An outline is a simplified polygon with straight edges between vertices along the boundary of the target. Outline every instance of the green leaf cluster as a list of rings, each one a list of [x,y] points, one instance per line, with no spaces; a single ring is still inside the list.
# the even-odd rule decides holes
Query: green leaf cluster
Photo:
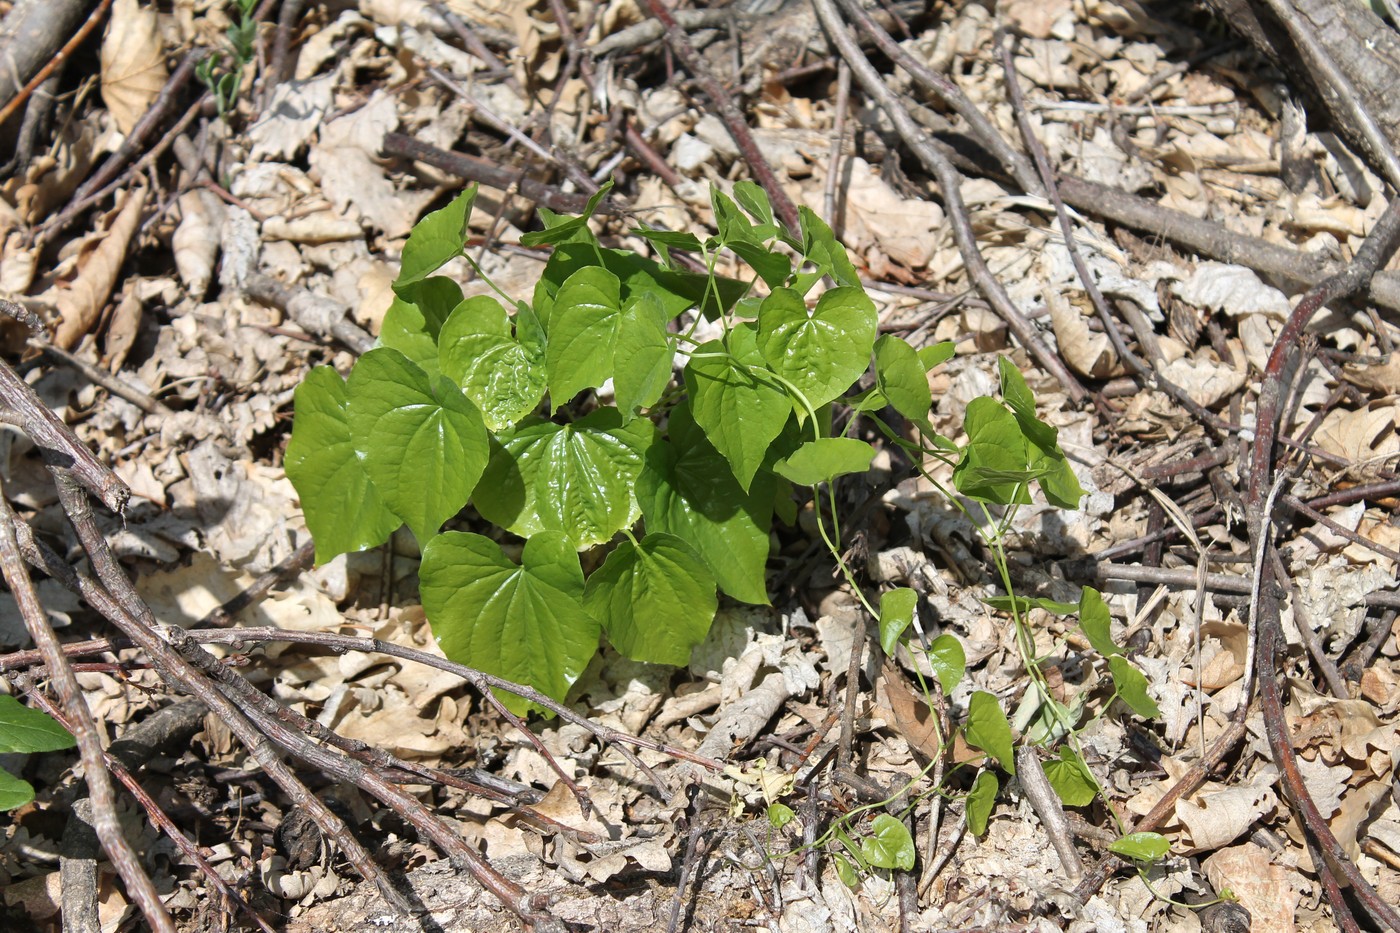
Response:
[[[1034,481],[1054,504],[1075,507],[1080,491],[1049,426],[1035,416],[1033,398],[1015,368],[1003,366],[1003,401],[979,398],[967,411],[968,444],[961,448],[932,432],[928,371],[953,355],[951,343],[917,349],[897,335],[878,335],[878,314],[845,250],[821,218],[802,208],[798,231],[781,229],[761,187],[740,181],[730,194],[711,192],[717,232],[708,238],[648,228],[632,231],[655,248],[656,258],[602,246],[589,223],[610,186],[600,189],[577,218],[540,211],[546,227],[523,241],[553,249],[528,302],[487,295],[466,296],[442,266],[465,255],[475,188],[421,219],[410,235],[377,346],[359,359],[346,379],[326,366],[313,371],[295,393],[296,416],[285,462],[315,541],[317,562],[379,545],[405,524],[422,546],[421,591],[435,636],[449,657],[562,699],[597,650],[600,635],[632,659],[682,666],[708,631],[721,593],[752,605],[769,602],[765,577],[773,519],[795,516],[794,487],[812,487],[814,497],[841,477],[868,471],[876,450],[864,440],[832,429],[834,407],[846,405],[897,442],[955,465],[959,492],[989,502],[1021,502]],[[914,591],[895,591],[881,608],[882,640],[897,641],[912,619]],[[950,636],[939,639],[936,669],[947,690],[962,676],[962,649]],[[497,530],[487,536],[443,528],[468,506]],[[727,252],[753,273],[730,279],[713,271]],[[691,336],[702,319],[717,323],[717,336],[702,343]],[[910,441],[886,421],[912,424],[922,440]],[[530,708],[524,698],[506,698],[518,712]]]

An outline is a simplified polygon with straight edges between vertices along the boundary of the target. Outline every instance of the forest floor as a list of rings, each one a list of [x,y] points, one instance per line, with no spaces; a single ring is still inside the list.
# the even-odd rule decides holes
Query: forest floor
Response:
[[[639,664],[604,648],[568,694],[579,721],[535,717],[520,731],[455,674],[377,653],[255,638],[215,650],[282,707],[394,759],[405,788],[481,856],[487,870],[461,871],[396,808],[292,755],[293,769],[393,878],[407,878],[426,913],[396,915],[219,716],[182,703],[139,646],[83,642],[120,633],[50,573],[36,585],[104,739],[144,742],[129,765],[150,803],[117,793],[120,822],[178,928],[313,930],[509,930],[522,924],[481,882],[497,875],[525,890],[515,910],[587,930],[1330,930],[1381,905],[1400,904],[1400,521],[1400,364],[1394,281],[1383,273],[1367,298],[1331,300],[1300,335],[1285,326],[1311,283],[1353,262],[1388,210],[1387,184],[1258,52],[1197,4],[1056,0],[949,3],[748,2],[687,12],[669,41],[644,0],[266,1],[241,78],[227,31],[241,19],[235,1],[77,3],[63,62],[0,120],[0,153],[15,148],[0,180],[0,295],[42,318],[46,335],[4,319],[5,359],[132,493],[122,517],[97,506],[97,524],[159,622],[189,628],[263,627],[370,637],[424,653],[437,651],[417,591],[418,544],[405,528],[385,546],[313,566],[300,501],[283,468],[296,388],[315,365],[347,371],[380,333],[406,237],[420,218],[479,181],[468,254],[508,296],[529,301],[549,250],[520,245],[542,206],[573,213],[606,178],[616,187],[591,227],[606,245],[649,251],[636,226],[713,234],[710,192],[772,171],[771,197],[816,211],[847,247],[888,332],[919,346],[954,340],[957,356],[930,373],[933,427],[957,441],[968,401],[997,391],[999,356],[1023,373],[1087,494],[1075,512],[1036,499],[1013,514],[1005,542],[1017,595],[1074,603],[1095,586],[1159,716],[1114,701],[1108,661],[1072,619],[1032,607],[1020,626],[983,600],[1006,593],[970,520],[885,452],[870,477],[842,482],[849,557],[871,595],[899,584],[919,591],[922,633],[957,637],[968,673],[932,713],[911,685],[929,664],[904,650],[882,665],[878,633],[804,520],[775,527],[767,607],[726,602],[686,668]],[[86,909],[72,877],[96,863],[92,930],[145,928],[130,889],[72,830],[74,803],[87,794],[76,750],[5,760],[39,795],[0,823],[0,890],[5,928],[58,930],[60,911]],[[991,812],[967,819],[979,751],[945,739],[977,690],[997,696],[1023,744],[1052,744],[1017,634],[1030,638],[1044,689],[1077,713],[1075,744],[1100,791],[1076,807],[1044,802],[1003,771]],[[22,431],[0,434],[4,496],[39,540],[88,571],[40,450]],[[21,699],[49,690],[20,611],[0,601],[0,672]],[[874,816],[887,810],[911,828],[916,860],[907,872],[859,864]],[[1286,392],[1261,489],[1256,451],[1262,386],[1283,375]],[[1134,866],[1107,849],[1132,830],[1162,833],[1166,857]],[[1017,123],[1024,120],[1058,179],[1068,242]],[[208,867],[197,867],[153,821],[160,810],[197,845]],[[844,20],[860,62],[832,46],[818,12]],[[955,225],[965,224],[998,292],[972,274]],[[752,132],[736,142],[712,93],[717,83]],[[600,735],[641,736],[641,772]],[[943,179],[902,132],[940,141]],[[915,78],[875,44],[876,31],[914,61]],[[934,96],[940,81],[957,85],[968,107]],[[211,49],[223,53],[213,75],[194,63]],[[460,263],[466,295],[488,287]],[[587,791],[587,814],[559,772]]]

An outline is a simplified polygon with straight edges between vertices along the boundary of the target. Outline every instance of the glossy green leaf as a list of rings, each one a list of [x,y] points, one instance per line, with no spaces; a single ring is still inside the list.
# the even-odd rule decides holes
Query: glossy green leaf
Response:
[[[686,251],[703,252],[703,245],[695,235],[687,232],[663,230],[645,227],[633,228],[629,233],[644,238],[656,246],[668,249],[680,249]]]
[[[308,528],[313,536],[318,566],[340,554],[375,547],[387,540],[404,521],[388,509],[355,450],[347,409],[348,395],[344,381],[333,368],[325,366],[313,368],[295,391],[293,431],[285,452],[285,472],[297,491]]]
[[[620,283],[617,277],[599,266],[582,268],[563,283],[556,295],[548,326],[547,369],[551,403],[556,410],[584,388],[596,388],[613,375],[615,352],[622,315]]]
[[[14,810],[27,804],[35,798],[35,792],[33,786],[28,782],[0,768],[0,811]]]
[[[1079,625],[1093,647],[1104,658],[1125,653],[1112,639],[1110,627],[1111,623],[1111,614],[1104,600],[1097,590],[1087,586],[1082,588],[1078,609]]]
[[[544,361],[541,354],[532,352],[514,337],[506,310],[495,298],[482,295],[465,300],[453,311],[442,328],[439,339],[440,367],[443,374],[459,384],[467,396],[479,408],[489,430],[498,432],[510,427],[538,407],[546,391]]]
[[[919,359],[925,370],[929,371],[956,355],[956,343],[950,340],[921,348],[917,351]]]
[[[858,439],[842,437],[820,437],[806,442],[791,454],[773,463],[773,470],[797,485],[812,486],[844,475],[866,473],[875,455],[872,445]]]
[[[668,316],[664,307],[653,293],[642,293],[631,300],[624,308],[615,354],[614,390],[618,408],[629,418],[635,410],[649,408],[661,398],[673,375],[675,351],[672,339],[665,329]]]
[[[755,329],[750,325],[738,325],[728,334],[728,347],[720,340],[710,341],[697,349],[685,369],[685,381],[694,418],[716,449],[725,457],[741,487],[748,490],[773,441],[782,431],[792,407],[787,393],[761,374],[766,368],[757,348]]]
[[[795,819],[795,814],[791,807],[781,803],[774,803],[767,805],[766,816],[771,826],[775,829],[781,829],[790,824]]]
[[[799,292],[786,288],[775,289],[763,303],[759,313],[758,348],[772,369],[793,384],[813,406],[823,405],[839,396],[867,369],[876,334],[878,316],[875,306],[863,289],[840,287],[824,292],[810,312]]]
[[[730,597],[753,604],[768,605],[765,577],[775,485],[771,474],[758,474],[748,491],[740,487],[728,464],[695,423],[687,405],[673,409],[668,422],[669,440],[656,442],[649,450],[636,490],[649,535],[659,532],[674,534],[694,547],[710,568],[720,586]]]
[[[978,397],[968,403],[964,416],[964,428],[969,440],[953,473],[955,489],[969,498],[1005,505],[1030,502],[1024,483],[1005,478],[1025,473],[1028,464],[1025,440],[1015,417],[995,400],[988,397]]]
[[[879,626],[881,647],[887,655],[893,655],[900,639],[907,628],[912,624],[914,611],[917,605],[918,595],[913,589],[903,587],[881,593],[879,608]]]
[[[440,276],[432,276],[399,289],[382,322],[377,345],[397,349],[431,376],[439,372],[438,339],[442,325],[462,299],[461,287],[454,281]]]
[[[540,231],[532,231],[521,236],[520,241],[524,246],[533,247],[568,242],[588,232],[587,223],[603,199],[612,189],[613,183],[610,178],[595,192],[591,195],[582,214],[577,216],[566,217],[550,214],[547,229]]]
[[[968,828],[975,836],[985,835],[990,816],[994,808],[999,788],[998,779],[992,771],[985,769],[978,773],[973,786],[966,799],[965,811]]]
[[[1148,695],[1146,677],[1122,655],[1115,655],[1109,658],[1110,671],[1118,697],[1122,700],[1139,715],[1147,719],[1160,719],[1160,711],[1154,700]]]
[[[919,419],[927,417],[932,405],[932,397],[927,378],[927,370],[921,361],[918,352],[902,338],[887,334],[877,340],[874,345],[877,386],[879,391],[897,411],[908,418]]]
[[[724,244],[751,267],[770,288],[776,288],[783,285],[791,274],[792,264],[789,256],[764,246],[744,240],[737,240]]]
[[[1170,850],[1170,843],[1163,835],[1153,832],[1139,832],[1124,835],[1109,845],[1109,851],[1128,859],[1143,862],[1156,862],[1165,857]]]
[[[968,743],[985,751],[997,759],[1001,766],[1011,774],[1015,775],[1015,765],[1012,750],[1012,735],[1008,721],[996,696],[982,691],[977,691],[969,698],[968,718],[963,732]]]
[[[541,532],[526,543],[519,566],[510,560],[492,540],[479,535],[449,531],[430,540],[424,549],[419,578],[423,605],[438,644],[449,659],[533,687],[561,702],[597,650],[600,624],[583,606],[584,577],[572,542],[555,532]],[[508,707],[522,716],[531,705],[515,695],[501,694]]]
[[[1059,750],[1059,759],[1045,762],[1044,769],[1047,779],[1065,805],[1074,807],[1085,806],[1092,802],[1098,794],[1098,784],[1083,761],[1069,745],[1062,745]]]
[[[655,431],[650,422],[640,418],[625,425],[616,409],[604,407],[567,426],[530,418],[517,428],[501,435],[494,445],[473,504],[484,518],[524,538],[546,531],[561,531],[579,549],[609,541],[616,532],[633,524],[641,514],[633,491]]]
[[[621,284],[621,298],[624,303],[642,293],[653,292],[672,317],[692,307],[701,307],[705,315],[712,318],[722,311],[728,311],[749,289],[748,283],[723,276],[716,276],[711,290],[708,277],[703,274],[668,269],[653,260],[630,251],[601,249],[582,244],[564,244],[557,247],[547,263],[536,291],[536,309],[547,328],[551,326],[551,311],[558,288],[579,269],[598,266],[600,254],[605,269],[617,277]]]
[[[638,544],[624,540],[589,578],[584,598],[585,606],[602,624],[610,642],[625,656],[640,661],[681,666],[688,664],[693,647],[705,639],[718,606],[715,579],[699,555],[684,540],[673,535],[652,532]]]
[[[0,753],[34,753],[60,750],[74,747],[76,743],[74,737],[47,713],[27,707],[12,696],[0,695]]]
[[[376,348],[359,358],[347,383],[347,408],[354,447],[367,475],[388,508],[407,523],[421,544],[436,534],[444,521],[457,513],[465,505],[486,465],[489,438],[479,412],[454,383],[442,376],[431,377],[399,352],[388,348]]]
[[[949,695],[958,686],[966,670],[966,659],[964,650],[960,642],[954,635],[945,633],[935,638],[929,647],[928,659],[932,670],[938,680],[944,694]]]
[[[887,869],[912,870],[915,864],[916,852],[911,834],[903,823],[890,814],[878,814],[872,822],[871,835],[864,838],[861,843],[862,853],[867,863],[873,867]]]
[[[423,217],[413,228],[403,250],[400,273],[394,284],[395,291],[400,292],[406,287],[426,278],[446,263],[462,253],[468,238],[468,222],[478,186],[473,185],[446,206]]]

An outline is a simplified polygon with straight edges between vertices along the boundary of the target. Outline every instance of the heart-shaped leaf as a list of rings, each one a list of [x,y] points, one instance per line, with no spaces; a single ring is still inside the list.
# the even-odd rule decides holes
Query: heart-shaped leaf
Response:
[[[403,249],[400,274],[393,285],[396,292],[427,277],[449,261],[462,253],[468,238],[468,222],[478,186],[473,185],[446,206],[423,217],[414,227]]]
[[[638,544],[624,540],[588,579],[583,605],[602,623],[610,641],[621,653],[634,660],[682,666],[689,663],[692,648],[705,639],[718,606],[714,578],[698,554],[685,541],[673,535],[652,532]]]
[[[999,789],[999,783],[995,774],[989,770],[982,770],[978,775],[966,799],[966,817],[969,830],[976,836],[981,836],[986,833],[988,821],[995,804],[995,800]]]
[[[1059,748],[1059,759],[1045,762],[1044,769],[1047,778],[1061,800],[1067,806],[1086,806],[1096,798],[1099,790],[1098,784],[1081,758],[1067,744]]]
[[[871,445],[858,439],[842,437],[821,437],[805,442],[790,455],[775,462],[773,468],[775,472],[798,485],[813,486],[843,475],[864,473],[868,470],[876,453]]]
[[[813,407],[830,402],[847,389],[867,369],[879,319],[874,303],[859,287],[839,287],[824,292],[810,312],[798,291],[786,288],[775,289],[763,302],[759,312],[758,347],[770,367],[798,389]]]
[[[583,607],[584,578],[573,543],[560,534],[546,531],[531,538],[525,545],[519,566],[509,560],[496,543],[480,535],[449,531],[430,540],[424,550],[419,576],[423,605],[438,644],[449,659],[533,687],[561,702],[597,650],[600,625]],[[502,693],[502,698],[515,713],[523,715],[531,705],[517,696]]]
[[[1139,715],[1147,719],[1155,719],[1160,717],[1160,711],[1154,700],[1148,695],[1146,678],[1131,662],[1121,655],[1115,655],[1109,658],[1109,667],[1118,697],[1122,700]]]
[[[871,835],[862,840],[861,849],[866,862],[873,867],[887,869],[911,870],[915,864],[916,852],[911,834],[903,823],[889,814],[878,814],[872,822]]]
[[[640,513],[634,491],[648,447],[655,438],[652,423],[641,418],[624,425],[618,410],[606,407],[568,425],[530,419],[503,435],[492,446],[490,461],[482,477],[474,503],[483,517],[524,538],[546,531],[559,531],[578,549],[609,541],[617,531],[634,524]]]
[[[348,395],[344,381],[332,367],[314,367],[294,393],[295,419],[284,462],[287,475],[298,492],[307,525],[314,541],[318,566],[340,554],[375,547],[385,541],[404,522],[386,506],[355,449],[347,410]]]
[[[722,341],[712,341],[699,347],[692,356],[685,370],[685,380],[694,417],[716,449],[725,457],[741,487],[748,490],[773,441],[782,431],[791,410],[791,403],[786,392],[761,375],[766,367],[757,347],[755,331],[751,325],[739,325],[729,332],[727,349]]]
[[[369,351],[356,364],[347,383],[349,423],[355,449],[372,483],[389,509],[408,524],[421,544],[436,534],[442,523],[464,507],[486,465],[489,438],[479,412],[454,383],[442,376],[431,377],[395,349],[380,348]]]
[[[759,474],[747,492],[739,486],[728,464],[696,424],[688,406],[683,405],[673,409],[668,422],[669,441],[659,441],[650,448],[636,490],[649,534],[668,532],[692,545],[709,567],[721,587],[730,597],[753,604],[768,605],[765,576],[775,486],[771,474]]]
[[[600,266],[589,266],[581,269],[570,276],[557,291],[549,321],[546,357],[549,387],[552,403],[556,410],[584,388],[596,388],[613,375],[615,350],[622,319],[620,283],[615,275]]]
[[[918,598],[917,592],[907,587],[901,587],[881,594],[879,608],[879,626],[881,647],[887,655],[893,655],[900,639],[905,630],[911,625]]]
[[[886,333],[875,342],[875,352],[877,387],[880,392],[897,411],[910,419],[922,419],[928,416],[932,403],[932,397],[927,378],[927,370],[913,347],[901,338]]]
[[[1005,770],[1014,775],[1015,766],[1012,748],[1012,736],[1009,723],[996,696],[982,691],[976,691],[969,697],[968,716],[964,731],[968,743],[991,754]]]
[[[618,407],[628,418],[638,409],[649,408],[660,399],[672,377],[675,353],[674,346],[666,330],[669,315],[654,293],[647,292],[635,297],[625,306],[615,354],[614,387]]]
[[[489,430],[500,432],[535,410],[545,395],[544,361],[541,354],[532,352],[512,335],[507,312],[500,302],[489,296],[476,296],[461,302],[443,325],[439,339],[440,365],[443,374],[457,382],[471,401],[479,408]]]

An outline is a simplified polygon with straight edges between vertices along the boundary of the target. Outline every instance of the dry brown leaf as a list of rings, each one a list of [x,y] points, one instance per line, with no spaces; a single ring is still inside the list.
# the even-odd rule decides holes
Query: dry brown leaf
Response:
[[[120,370],[139,332],[142,318],[143,304],[136,288],[128,287],[117,304],[109,321],[104,340],[105,362],[109,370],[115,373]]]
[[[936,760],[942,752],[936,717],[922,698],[917,695],[901,670],[886,659],[882,667],[883,700],[898,731],[912,747],[929,760]]]
[[[1295,930],[1294,915],[1300,897],[1288,882],[1289,870],[1275,862],[1267,851],[1251,842],[1214,852],[1203,864],[1204,872],[1216,890],[1229,889],[1235,893],[1241,905],[1251,912],[1251,933],[1291,933]]]
[[[158,16],[155,8],[144,8],[135,0],[116,0],[111,9],[111,15],[101,50],[101,95],[122,134],[128,134],[167,82],[168,76],[158,32]]]
[[[71,348],[87,333],[97,321],[114,288],[130,242],[138,227],[147,195],[147,188],[136,188],[128,193],[124,204],[106,235],[86,259],[77,276],[66,289],[58,289],[53,299],[61,317],[54,337],[54,343],[65,349]]]
[[[1316,442],[1323,450],[1345,458],[1359,466],[1379,466],[1381,461],[1400,454],[1400,438],[1396,432],[1396,407],[1393,399],[1376,401],[1357,411],[1335,409],[1327,414],[1316,434]]]
[[[1271,770],[1248,784],[1225,787],[1210,782],[1188,798],[1179,800],[1175,807],[1175,813],[1190,839],[1182,839],[1191,851],[1209,851],[1221,848],[1247,832],[1260,817],[1275,810],[1278,805],[1278,798],[1272,787],[1278,775]]]
[[[1345,363],[1343,367],[1343,374],[1348,382],[1373,392],[1384,393],[1393,392],[1400,383],[1400,354],[1391,354],[1380,364]]]
[[[1171,382],[1184,389],[1190,398],[1201,406],[1209,408],[1232,395],[1243,386],[1246,380],[1245,374],[1229,366],[1206,359],[1190,359],[1183,357],[1172,362],[1162,369],[1162,375]]]
[[[1043,294],[1051,316],[1054,331],[1060,352],[1071,369],[1084,376],[1103,380],[1121,373],[1121,367],[1107,334],[1092,332],[1077,308],[1052,288],[1046,288]]]

